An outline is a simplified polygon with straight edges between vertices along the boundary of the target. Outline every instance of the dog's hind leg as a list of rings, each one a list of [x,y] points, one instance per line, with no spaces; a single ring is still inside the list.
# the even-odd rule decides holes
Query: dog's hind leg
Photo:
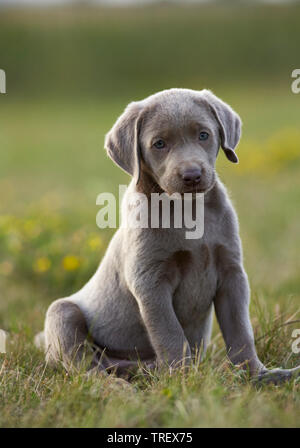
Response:
[[[65,368],[69,370],[73,367],[79,367],[81,363],[85,360],[88,352],[87,347],[88,328],[85,318],[79,307],[67,299],[59,299],[51,304],[46,315],[44,336],[45,340],[46,361],[51,365],[55,365],[62,363]],[[37,339],[42,339],[38,337]]]
[[[137,369],[138,365],[137,361],[107,357],[105,350],[88,343],[88,327],[84,316],[79,307],[68,299],[59,299],[51,304],[46,314],[45,327],[44,331],[37,334],[35,338],[35,345],[40,348],[44,348],[46,355],[46,361],[52,366],[56,366],[62,364],[67,371],[76,368],[82,367],[91,374],[98,373],[106,374],[110,372],[114,372],[118,375],[123,376],[128,376],[131,369]]]

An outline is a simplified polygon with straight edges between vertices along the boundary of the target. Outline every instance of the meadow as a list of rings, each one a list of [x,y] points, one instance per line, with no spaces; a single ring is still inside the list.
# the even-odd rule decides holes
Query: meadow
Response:
[[[209,88],[226,101],[242,116],[243,136],[237,151],[241,163],[232,166],[220,152],[217,167],[239,214],[245,262],[252,290],[251,314],[259,357],[269,367],[291,367],[300,363],[300,355],[292,352],[292,331],[300,326],[300,211],[299,207],[300,195],[300,96],[291,92],[291,71],[299,65],[299,6],[224,7],[208,6],[183,8],[165,6],[158,7],[119,9],[8,10],[0,10],[0,67],[7,72],[7,95],[0,95],[0,326],[9,333],[6,354],[0,354],[0,427],[299,427],[300,403],[299,380],[280,386],[267,385],[259,387],[251,383],[243,372],[232,368],[227,360],[223,340],[216,322],[207,358],[199,365],[193,365],[187,374],[159,372],[145,378],[139,372],[129,385],[119,384],[111,377],[86,379],[82,372],[67,375],[62,369],[54,371],[45,365],[43,355],[33,346],[34,335],[42,329],[45,312],[51,301],[77,291],[94,272],[103,255],[114,230],[99,230],[96,225],[96,196],[103,191],[118,192],[118,184],[128,184],[129,178],[108,159],[103,148],[104,136],[128,102],[167,87]]]

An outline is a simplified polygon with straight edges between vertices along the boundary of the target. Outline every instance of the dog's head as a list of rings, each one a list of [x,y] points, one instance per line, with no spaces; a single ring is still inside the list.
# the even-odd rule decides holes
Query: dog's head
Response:
[[[130,103],[107,135],[105,142],[105,147],[112,160],[128,173],[134,177],[138,184],[144,176],[150,176],[160,189],[170,194],[177,192],[181,193],[190,192],[207,192],[212,188],[215,182],[215,163],[220,145],[229,161],[234,163],[238,162],[235,150],[240,138],[241,130],[241,121],[238,115],[225,103],[208,90],[196,91],[185,89],[170,89],[155,94],[141,101]]]

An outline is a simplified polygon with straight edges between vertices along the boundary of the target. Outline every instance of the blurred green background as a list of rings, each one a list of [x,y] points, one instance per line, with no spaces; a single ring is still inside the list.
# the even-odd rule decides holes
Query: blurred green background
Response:
[[[7,77],[7,95],[0,95],[0,152],[1,221],[4,227],[1,237],[2,278],[10,270],[27,282],[40,279],[58,294],[64,292],[64,286],[54,281],[51,272],[58,276],[61,269],[60,258],[70,252],[85,259],[89,274],[96,268],[97,250],[94,259],[80,253],[84,250],[81,244],[67,246],[73,231],[91,231],[103,240],[103,249],[112,232],[99,232],[95,223],[97,194],[103,191],[116,191],[119,182],[128,183],[129,179],[107,158],[103,148],[104,136],[129,101],[140,99],[158,90],[172,87],[209,88],[234,107],[244,120],[243,137],[238,151],[241,164],[230,167],[220,155],[219,170],[238,207],[250,273],[258,283],[263,278],[266,284],[273,287],[282,277],[298,285],[299,258],[291,259],[293,251],[299,248],[298,224],[299,174],[299,140],[300,96],[291,92],[291,72],[299,63],[300,31],[299,27],[300,5],[176,5],[165,5],[123,8],[85,7],[0,9],[0,60]],[[31,239],[24,236],[18,227],[25,219],[41,220]],[[52,234],[49,220],[41,217],[52,212],[67,228]],[[48,269],[40,276],[31,268],[39,258],[49,258]],[[10,252],[15,243],[19,250],[16,254]],[[17,220],[15,232],[9,219]],[[273,269],[279,270],[279,277],[273,275]],[[83,282],[76,271],[76,282]],[[289,261],[287,269],[283,257]],[[10,235],[5,234],[6,225]]]
[[[209,88],[235,109],[243,119],[243,137],[238,149],[239,165],[230,165],[221,153],[218,162],[218,170],[228,189],[239,214],[246,267],[251,282],[253,303],[260,302],[272,325],[280,316],[299,317],[300,281],[300,211],[299,207],[300,197],[300,96],[291,92],[292,70],[299,67],[300,19],[300,4],[263,5],[259,4],[229,4],[188,5],[158,5],[124,8],[85,7],[79,4],[75,7],[47,8],[0,8],[0,68],[7,72],[7,94],[0,97],[0,327],[13,333],[23,331],[30,338],[41,328],[46,308],[53,299],[70,294],[82,285],[96,269],[114,230],[99,230],[96,225],[96,196],[103,191],[117,192],[119,183],[127,184],[130,179],[108,159],[103,148],[104,136],[128,102],[142,98],[159,90],[172,87],[183,87],[195,89]],[[276,347],[267,353],[262,346],[258,349],[265,362],[275,359],[295,364],[300,356],[276,352]],[[265,329],[259,321],[259,314],[252,304],[252,317],[256,334],[261,335]],[[286,344],[290,343],[290,337],[286,334]]]
[[[0,186],[1,196],[0,271],[1,281],[15,284],[15,280],[47,288],[42,308],[55,296],[65,294],[80,286],[95,269],[113,230],[100,231],[95,224],[97,194],[104,191],[118,192],[118,183],[128,183],[129,178],[108,159],[103,148],[104,136],[129,101],[140,99],[158,90],[172,87],[209,88],[234,107],[243,119],[243,137],[238,151],[241,164],[232,167],[221,154],[218,163],[220,175],[230,190],[239,212],[247,267],[255,285],[260,288],[282,289],[286,294],[299,294],[299,197],[299,139],[300,96],[291,92],[291,72],[299,63],[300,30],[299,25],[300,5],[213,5],[158,5],[124,8],[85,7],[0,9],[0,60],[7,77],[7,95],[0,95]],[[1,326],[10,325],[2,309],[15,303],[6,284],[1,293],[9,296],[9,301],[1,301]],[[66,256],[73,257],[74,267],[64,272],[62,267]]]

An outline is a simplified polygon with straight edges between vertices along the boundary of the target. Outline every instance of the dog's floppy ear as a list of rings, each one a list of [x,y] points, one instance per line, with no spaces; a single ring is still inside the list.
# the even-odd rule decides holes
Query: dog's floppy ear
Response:
[[[203,98],[207,103],[210,109],[214,115],[218,123],[220,128],[221,142],[221,146],[226,156],[230,161],[234,163],[238,163],[238,158],[235,152],[235,149],[239,142],[241,135],[241,120],[238,114],[227,104],[218,98],[211,92],[207,90],[202,91]]]
[[[107,134],[105,138],[105,148],[109,156],[119,167],[132,176],[133,176],[137,184],[140,176],[140,159],[139,136],[139,131],[141,119],[141,112],[142,108],[138,102],[131,102],[126,108],[122,115],[118,119],[112,128]]]

